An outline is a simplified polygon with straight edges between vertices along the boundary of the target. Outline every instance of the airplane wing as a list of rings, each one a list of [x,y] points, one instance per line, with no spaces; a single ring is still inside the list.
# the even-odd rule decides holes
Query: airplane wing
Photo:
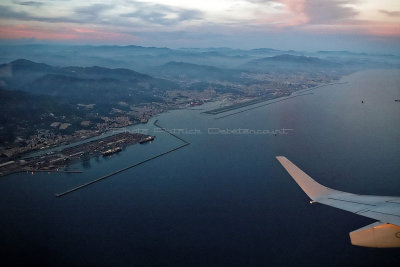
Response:
[[[352,212],[360,215],[380,221],[378,222],[354,231],[350,233],[352,244],[356,245],[372,247],[400,247],[400,197],[361,195],[344,192],[329,188],[318,183],[289,160],[285,157],[277,155],[277,159],[302,189],[312,199],[311,203],[316,202],[331,206],[337,208]]]

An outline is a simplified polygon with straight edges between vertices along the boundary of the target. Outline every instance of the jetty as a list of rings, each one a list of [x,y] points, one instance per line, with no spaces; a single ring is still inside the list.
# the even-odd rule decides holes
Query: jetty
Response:
[[[36,170],[26,170],[26,172],[48,172],[48,173],[52,172],[69,173],[83,173],[83,171],[81,170],[59,170],[51,169],[47,170],[43,169],[40,169]]]
[[[55,194],[56,197],[61,197],[86,187],[94,184],[101,181],[128,170],[132,168],[136,167],[145,163],[163,156],[178,150],[188,145],[191,144],[182,138],[168,131],[157,123],[158,121],[157,119],[154,123],[155,126],[159,128],[165,132],[182,141],[184,143],[183,144],[177,147],[157,155],[144,160],[113,172],[96,179],[80,185],[61,193]]]

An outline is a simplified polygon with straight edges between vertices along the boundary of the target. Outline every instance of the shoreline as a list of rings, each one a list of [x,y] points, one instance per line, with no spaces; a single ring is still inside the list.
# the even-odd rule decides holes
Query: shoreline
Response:
[[[52,152],[56,152],[66,148],[71,147],[93,141],[103,137],[112,136],[113,132],[122,129],[143,124],[144,123],[139,122],[119,127],[96,132],[96,130],[89,136],[82,139],[78,137],[70,141],[66,144],[52,145],[54,146],[43,148],[39,148],[24,152],[20,154],[10,157],[10,161],[15,160],[22,160],[46,154]],[[357,71],[343,76],[336,82],[333,82],[322,84],[312,87],[298,90],[290,93],[289,95],[266,99],[262,97],[251,100],[246,102],[235,104],[220,108],[216,108],[202,112],[203,114],[216,115],[243,108],[250,106],[259,104],[273,100],[278,100],[272,103],[284,100],[286,98],[290,98],[303,95],[297,95],[300,93],[309,91],[335,84],[346,84],[348,81],[343,81],[346,77],[366,71],[381,70],[379,69],[369,69]],[[172,107],[154,115],[148,118],[150,119],[143,125],[147,125],[148,121],[158,115],[174,110],[184,109],[191,110],[198,110],[196,109],[191,109],[190,106],[172,106]],[[254,107],[238,112],[215,118],[218,119],[232,115],[266,105],[266,104]],[[216,102],[221,100],[222,94],[207,102]],[[224,109],[216,113],[209,113],[220,109]]]
[[[49,152],[42,156],[36,156],[20,160],[9,161],[9,163],[3,164],[0,168],[0,177],[5,176],[17,172],[55,172],[60,170],[61,168],[63,172],[76,173],[80,171],[66,169],[72,164],[79,160],[84,160],[100,156],[101,155],[106,156],[109,154],[105,154],[109,150],[116,149],[113,153],[117,153],[128,146],[138,144],[147,135],[136,133],[118,133],[113,135],[108,136],[87,142],[68,147],[56,152]]]
[[[165,132],[178,139],[183,142],[183,144],[176,147],[167,151],[151,157],[118,170],[105,175],[101,177],[85,183],[72,188],[68,190],[61,193],[57,193],[54,195],[58,198],[66,195],[96,183],[128,170],[143,164],[171,153],[187,146],[191,144],[190,143],[183,139],[168,131],[164,128],[158,124],[158,120],[156,120],[153,124]]]
[[[314,87],[303,89],[296,91],[289,93],[291,94],[274,97],[269,98],[265,97],[257,98],[246,102],[240,103],[235,104],[224,107],[218,108],[211,110],[203,112],[203,113],[213,115],[217,115],[231,111],[243,108],[250,106],[255,105],[274,100],[278,100],[274,102],[273,103],[282,101],[286,99],[294,98],[294,97],[306,95],[307,94],[303,94],[299,95],[299,93],[307,92],[313,90],[331,85],[344,84],[348,83],[346,82],[332,82],[330,83],[322,84]],[[228,116],[231,116],[229,115],[228,115],[216,118],[217,119]],[[249,110],[257,107],[252,107],[254,108],[246,109]],[[230,115],[233,115],[237,113],[234,113]],[[345,77],[344,75],[342,78]],[[264,105],[259,106],[260,107]]]

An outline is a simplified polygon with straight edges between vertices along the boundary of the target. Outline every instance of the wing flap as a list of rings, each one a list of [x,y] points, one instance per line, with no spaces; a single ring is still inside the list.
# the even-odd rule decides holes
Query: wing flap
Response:
[[[391,223],[396,225],[400,225],[400,205],[388,202],[386,199],[390,199],[390,197],[382,197],[359,195],[353,195],[352,198],[358,197],[362,198],[356,202],[352,201],[348,201],[348,195],[352,195],[344,192],[341,194],[336,194],[333,196],[319,198],[316,202],[320,203],[344,210],[383,222]],[[365,201],[366,199],[369,200],[364,203],[361,201]],[[374,201],[376,201],[375,204],[370,204]]]

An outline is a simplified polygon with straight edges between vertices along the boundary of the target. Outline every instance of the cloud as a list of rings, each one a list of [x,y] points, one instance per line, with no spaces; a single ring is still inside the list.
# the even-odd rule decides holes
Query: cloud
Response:
[[[73,18],[63,17],[48,17],[36,16],[26,12],[22,11],[17,11],[7,6],[1,5],[0,6],[0,18],[4,19],[12,19],[24,21],[30,21],[51,22],[67,22],[78,23],[82,21],[74,19]]]
[[[344,0],[281,0],[282,3],[291,11],[293,15],[304,16],[302,21],[306,24],[329,24],[356,16],[358,13],[355,9],[346,5],[350,4],[354,4],[354,1]]]
[[[74,13],[79,16],[87,16],[91,18],[96,18],[103,12],[107,10],[109,10],[113,8],[113,5],[96,3],[98,4],[92,4],[92,5],[76,7],[74,10]]]
[[[82,23],[99,24],[103,24],[107,23],[107,19],[110,17],[104,14],[106,12],[112,11],[115,5],[96,3],[98,4],[94,4],[86,6],[79,6],[73,9],[72,11],[71,18],[74,20],[71,22]],[[61,17],[59,21],[61,22],[65,21],[68,22],[69,18]],[[114,18],[113,21],[119,21],[119,18]]]
[[[19,39],[34,38],[40,40],[56,40],[73,41],[75,40],[80,41],[84,40],[91,41],[110,41],[114,42],[115,40],[131,42],[140,40],[132,34],[112,32],[108,31],[104,31],[100,29],[80,27],[70,28],[72,27],[57,27],[53,28],[36,26],[24,25],[13,25],[15,26],[4,27],[0,26],[0,35],[8,39]]]
[[[31,1],[26,1],[25,2],[21,2],[17,3],[20,5],[27,6],[43,6],[44,4],[43,2]]]
[[[200,10],[175,7],[160,4],[137,1],[130,1],[121,5],[98,3],[82,6],[71,5],[63,7],[62,15],[56,16],[57,12],[50,14],[33,8],[29,9],[22,9],[15,5],[5,6],[7,5],[0,5],[0,18],[5,19],[12,19],[24,21],[32,21],[58,23],[95,24],[100,26],[131,27],[139,26],[148,29],[153,26],[166,26],[177,25],[181,23],[195,20],[199,20],[203,18],[203,14]],[[32,1],[18,3],[24,6],[33,6],[41,3]],[[51,10],[51,5],[45,6]]]
[[[383,10],[379,10],[379,12],[389,16],[392,17],[400,17],[400,11],[391,11]]]
[[[27,20],[30,16],[25,12],[21,12],[15,11],[9,7],[8,6],[0,5],[0,18],[5,18],[23,20]]]
[[[65,0],[42,1],[36,0],[3,0],[0,4],[0,20],[3,25],[1,38],[5,38],[5,32],[10,36],[24,36],[49,39],[52,35],[56,38],[68,40],[95,38],[129,40],[134,36],[142,40],[148,40],[148,45],[155,44],[186,44],[192,46],[203,43],[213,43],[223,46],[225,41],[230,45],[235,45],[230,40],[240,43],[250,42],[250,36],[254,36],[254,42],[272,34],[278,39],[282,39],[284,34],[292,35],[296,34],[313,36],[335,34],[339,34],[351,36],[357,33],[372,36],[400,36],[397,23],[393,20],[399,16],[399,11],[390,6],[379,7],[374,9],[386,15],[372,17],[361,4],[375,0],[207,0],[193,1],[171,0],[97,0],[93,1]],[[12,27],[17,25],[26,25],[31,27],[23,29],[14,27],[7,31],[6,27]],[[40,29],[31,28],[34,26],[41,27]],[[367,22],[362,23],[361,18]],[[267,40],[272,43],[272,38]]]
[[[184,21],[189,21],[202,19],[204,14],[201,11],[193,9],[178,8],[176,7],[159,4],[139,2],[140,1],[131,1],[132,5],[136,10],[132,12],[121,14],[122,17],[132,18],[139,19],[144,22],[156,24],[161,25],[170,25],[177,24]]]
[[[323,0],[317,1],[305,1],[305,11],[310,19],[309,23],[316,24],[327,24],[355,17],[358,13],[354,8],[344,5],[352,3],[349,1],[345,1],[341,0],[337,1]]]

